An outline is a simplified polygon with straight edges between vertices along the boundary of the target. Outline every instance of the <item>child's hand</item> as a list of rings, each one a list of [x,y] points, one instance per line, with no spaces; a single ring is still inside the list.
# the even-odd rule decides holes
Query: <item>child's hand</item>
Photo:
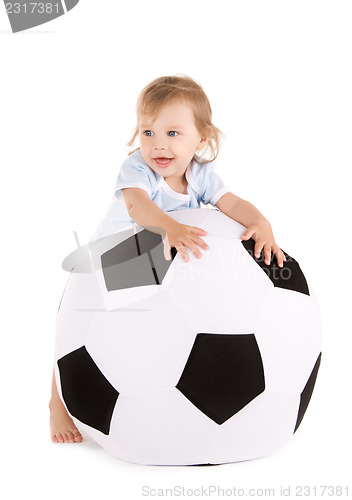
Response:
[[[269,221],[264,220],[248,227],[241,237],[242,240],[247,240],[252,237],[256,243],[254,249],[256,258],[260,258],[261,251],[264,247],[264,253],[265,263],[269,266],[271,259],[271,252],[275,253],[279,267],[283,267],[283,264],[286,259],[285,255],[275,241],[271,227]]]
[[[163,241],[164,245],[164,255],[166,260],[171,260],[170,249],[174,246],[186,263],[190,260],[189,256],[184,247],[189,248],[197,258],[201,258],[202,254],[196,245],[198,245],[207,251],[210,247],[197,235],[205,235],[208,233],[200,228],[183,224],[173,221],[166,229],[166,235]]]

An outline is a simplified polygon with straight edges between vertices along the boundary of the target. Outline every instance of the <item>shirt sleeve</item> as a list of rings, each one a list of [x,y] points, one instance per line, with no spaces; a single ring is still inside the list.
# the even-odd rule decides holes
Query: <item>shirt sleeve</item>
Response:
[[[225,193],[230,192],[229,188],[225,186],[222,180],[214,171],[214,167],[213,162],[205,165],[201,165],[197,164],[198,170],[198,183],[200,191],[200,199],[203,204],[209,204],[215,206],[217,202]]]
[[[114,194],[118,200],[123,200],[122,196],[121,189],[135,187],[142,189],[147,192],[150,197],[152,194],[155,183],[155,179],[153,172],[143,160],[140,154],[136,154],[134,153],[125,160],[122,165],[119,172],[115,186]]]

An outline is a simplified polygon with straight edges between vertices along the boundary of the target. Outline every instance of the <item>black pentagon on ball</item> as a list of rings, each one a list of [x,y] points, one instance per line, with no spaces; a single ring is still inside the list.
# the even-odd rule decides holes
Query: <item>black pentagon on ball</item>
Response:
[[[321,352],[317,359],[313,369],[309,378],[301,394],[300,400],[300,404],[296,423],[294,431],[295,433],[301,423],[310,401],[312,395],[316,380],[320,365],[321,361]]]
[[[202,412],[215,422],[220,425],[237,413],[255,398],[265,390],[265,380],[262,360],[257,342],[254,334],[228,334],[198,333],[182,374],[176,386],[179,391]]]
[[[147,230],[143,230],[125,240],[106,252],[101,257],[102,269],[107,289],[109,291],[159,284],[161,284],[171,264],[177,253],[175,248],[171,248],[171,260],[167,261],[164,256],[164,247],[161,235]]]
[[[259,258],[257,259],[254,252],[255,242],[252,238],[247,241],[242,241],[243,246],[272,282],[275,287],[286,289],[302,293],[310,296],[308,285],[303,273],[297,261],[293,258],[283,251],[286,258],[283,269],[279,267],[277,261],[276,256],[272,255],[270,264],[268,266],[265,262],[263,249]]]
[[[58,365],[63,399],[70,414],[85,424],[107,435],[109,434],[112,416],[117,400],[119,393],[109,382],[101,372],[93,360],[84,346],[58,359]]]

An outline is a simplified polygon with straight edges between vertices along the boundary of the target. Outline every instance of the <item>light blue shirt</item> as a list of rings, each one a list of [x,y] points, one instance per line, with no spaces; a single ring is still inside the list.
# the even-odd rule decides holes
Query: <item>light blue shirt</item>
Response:
[[[186,169],[185,176],[188,183],[187,194],[183,194],[175,191],[166,183],[165,179],[156,173],[147,165],[138,149],[123,162],[116,181],[113,200],[105,217],[101,222],[96,232],[91,239],[98,239],[118,231],[134,223],[133,219],[129,215],[123,200],[121,189],[135,187],[142,189],[147,192],[151,200],[165,212],[177,210],[200,208],[201,203],[205,205],[209,203],[214,206],[223,195],[230,191],[215,172],[213,162],[202,165],[193,160]]]

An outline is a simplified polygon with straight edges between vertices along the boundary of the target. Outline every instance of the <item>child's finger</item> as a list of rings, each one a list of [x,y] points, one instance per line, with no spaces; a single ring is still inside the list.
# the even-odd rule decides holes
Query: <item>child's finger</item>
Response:
[[[255,230],[253,229],[248,229],[242,234],[241,239],[249,240],[248,239],[254,234]]]
[[[193,240],[194,244],[195,243],[205,250],[209,250],[209,246],[204,242],[202,238],[198,237],[194,237]]]
[[[264,242],[262,241],[257,241],[255,245],[254,251],[256,259],[257,258],[259,258],[261,254],[262,248],[263,250]]]
[[[178,245],[176,248],[176,249],[181,256],[184,262],[188,262],[189,261],[189,257],[187,252],[183,246],[184,245]]]
[[[189,228],[192,234],[199,234],[206,235],[207,233],[208,232],[198,227],[190,226],[189,227]]]
[[[280,248],[277,248],[279,249],[275,251],[275,253],[279,267],[283,267],[284,263],[286,260],[286,258],[284,254]]]
[[[171,259],[171,255],[170,252],[171,248],[167,237],[163,240],[164,246],[164,256],[166,260],[170,260]]]
[[[265,263],[268,265],[270,265],[271,259],[271,246],[269,245],[264,245],[264,255]]]
[[[198,248],[195,244],[189,244],[188,246],[189,248],[193,253],[196,258],[200,259],[202,256],[202,254]]]

